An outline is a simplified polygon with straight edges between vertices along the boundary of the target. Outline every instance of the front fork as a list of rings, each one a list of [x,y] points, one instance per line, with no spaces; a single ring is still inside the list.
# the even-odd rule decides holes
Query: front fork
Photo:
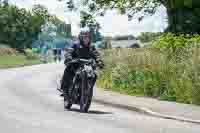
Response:
[[[73,79],[72,86],[70,87],[68,95],[69,95],[70,99],[76,102],[78,100],[78,96],[79,92],[78,91],[79,87],[77,83],[77,80],[79,80],[78,75],[79,74],[76,74]]]

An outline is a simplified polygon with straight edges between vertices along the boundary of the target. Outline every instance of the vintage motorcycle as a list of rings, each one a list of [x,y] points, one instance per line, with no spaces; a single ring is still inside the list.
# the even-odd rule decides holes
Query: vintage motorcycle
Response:
[[[72,104],[76,104],[80,105],[80,111],[83,112],[88,112],[89,108],[90,107],[93,95],[93,88],[97,78],[96,71],[96,63],[94,59],[88,59],[90,60],[84,59],[76,59],[66,63],[69,65],[73,65],[78,64],[79,67],[78,68],[75,73],[75,75],[73,79],[73,82],[71,86],[68,90],[68,94],[65,94],[64,92],[64,108],[66,109],[70,109],[72,105]]]

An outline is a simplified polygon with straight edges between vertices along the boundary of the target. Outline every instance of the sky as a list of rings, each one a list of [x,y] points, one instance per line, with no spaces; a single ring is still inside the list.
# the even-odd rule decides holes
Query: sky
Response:
[[[164,7],[160,7],[156,13],[152,16],[148,16],[141,22],[139,22],[135,19],[131,20],[133,21],[128,21],[128,19],[126,15],[119,15],[116,11],[112,10],[113,11],[108,11],[104,17],[96,17],[97,21],[101,24],[102,30],[101,28],[101,33],[106,36],[109,35],[109,36],[124,35],[131,34],[136,36],[140,34],[142,32],[160,32],[164,30],[167,26],[167,17],[166,12]],[[67,23],[71,23],[72,25],[72,34],[76,36],[79,32],[79,24],[80,20],[79,13],[75,12],[72,12],[74,13],[67,11],[66,13],[66,5],[64,2],[60,2],[56,0],[10,0],[10,2],[20,7],[28,9],[31,9],[34,4],[39,4],[43,5],[48,8],[49,12],[52,14],[54,14]]]

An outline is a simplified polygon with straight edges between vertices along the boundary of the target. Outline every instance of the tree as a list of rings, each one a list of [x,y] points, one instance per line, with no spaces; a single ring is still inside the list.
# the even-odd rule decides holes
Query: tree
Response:
[[[0,4],[2,4],[4,6],[8,6],[9,4],[8,5],[8,0],[0,0]]]
[[[58,35],[63,36],[61,37],[66,37],[71,38],[72,37],[71,28],[71,24],[67,24],[63,21],[58,18],[57,16],[53,15],[51,17],[50,15],[49,22],[50,22],[56,26],[57,27],[57,31],[56,31]]]
[[[33,8],[32,9],[32,13],[36,16],[40,18],[41,23],[45,23],[50,19],[50,15],[47,8],[45,6],[38,4],[36,6],[35,4]]]
[[[102,39],[102,37],[100,31],[99,31],[101,27],[99,23],[96,21],[95,16],[96,16],[94,12],[89,12],[91,11],[85,6],[87,6],[84,0],[77,1],[73,0],[66,0],[67,7],[69,10],[70,11],[75,11],[80,13],[80,25],[78,26],[83,27],[88,26],[90,29],[92,38],[92,42],[94,43],[98,41],[101,41]],[[66,1],[64,0],[57,0],[60,1]],[[81,7],[85,7],[87,8],[79,8]],[[80,5],[82,6],[79,6]]]
[[[90,29],[92,41],[92,42],[96,43],[95,42],[102,40],[102,37],[100,31],[99,31],[101,27],[100,26],[100,25],[96,20],[92,14],[88,13],[85,11],[81,11],[80,14],[81,12],[81,16],[80,27],[83,27],[88,26]]]
[[[31,48],[31,45],[33,41],[37,39],[38,35],[41,31],[41,26],[45,23],[46,19],[44,12],[40,12],[43,10],[34,10],[33,12],[27,11],[23,8],[19,8],[15,6],[11,5],[7,5],[9,6],[0,6],[0,31],[0,42],[10,45],[12,48],[16,48],[17,50],[21,51],[25,48]]]
[[[168,21],[169,27],[165,30],[168,31],[176,33],[178,32],[189,33],[200,33],[200,24],[199,26],[200,21],[199,16],[200,18],[200,13],[199,15],[200,9],[200,1],[198,0],[82,0],[83,5],[87,5],[88,8],[90,12],[98,12],[98,14],[103,15],[107,9],[118,9],[118,12],[119,10],[121,14],[127,14],[130,21],[132,19],[135,14],[140,12],[141,15],[137,18],[140,22],[146,15],[151,15],[155,13],[158,7],[163,6],[167,9]],[[76,0],[70,0],[68,4],[70,4],[74,2]]]

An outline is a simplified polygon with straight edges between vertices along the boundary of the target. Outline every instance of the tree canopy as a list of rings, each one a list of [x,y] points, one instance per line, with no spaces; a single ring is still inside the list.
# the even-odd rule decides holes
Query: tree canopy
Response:
[[[69,37],[69,39],[72,35],[71,34],[71,25],[67,24],[63,21],[61,20],[55,15],[50,14],[45,6],[39,4],[32,6],[34,7],[30,10],[26,10],[25,8],[20,8],[14,5],[6,4],[5,5],[5,1],[0,1],[0,33],[0,44],[5,44],[20,51],[22,51],[26,48],[32,48],[33,44],[35,44],[38,42],[42,45],[41,41],[46,42],[52,42],[52,40]],[[55,33],[56,35],[53,39],[52,35],[54,36]]]
[[[200,1],[198,0],[80,0],[83,6],[87,6],[87,8],[90,12],[94,12],[99,15],[104,15],[107,10],[110,9],[116,9],[122,14],[127,14],[129,20],[131,20],[135,14],[138,14],[138,20],[140,21],[147,15],[152,15],[156,12],[158,7],[163,6],[166,8],[168,17],[168,25],[169,25],[166,31],[175,32],[175,33],[179,32],[186,33],[200,33],[200,27],[199,25],[200,21],[199,17],[200,17],[199,11],[200,13]],[[67,4],[69,5],[68,8],[74,8],[75,6],[74,7],[75,0],[68,0]],[[74,6],[69,6],[72,5]]]
[[[50,15],[49,14],[47,9],[43,6],[39,5],[35,5],[31,11],[27,11],[26,9],[22,8],[18,8],[17,6],[11,5],[0,4],[0,29],[0,43],[3,43],[15,48],[20,51],[24,49],[25,48],[31,48],[32,42],[38,38],[38,35],[41,31],[41,26],[45,24],[48,20]]]

